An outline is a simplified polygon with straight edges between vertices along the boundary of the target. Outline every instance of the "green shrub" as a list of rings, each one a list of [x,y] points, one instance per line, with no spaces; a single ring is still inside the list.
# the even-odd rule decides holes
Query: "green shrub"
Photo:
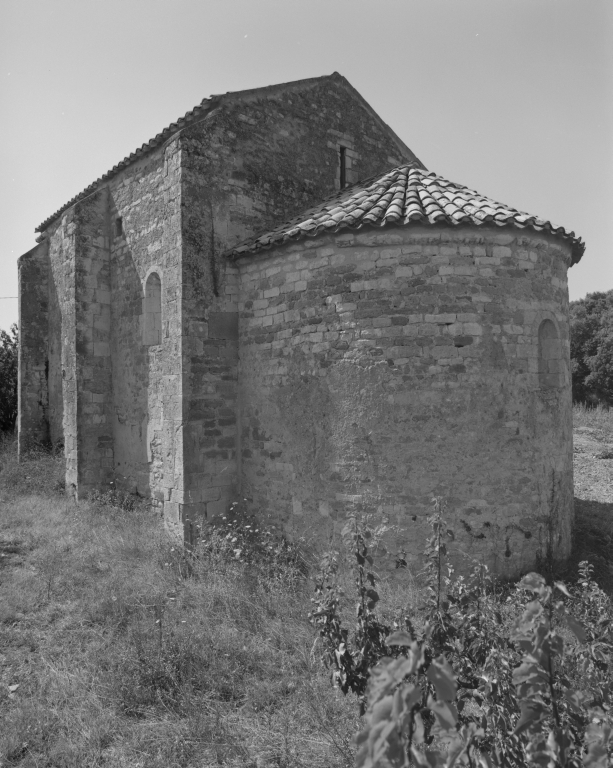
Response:
[[[96,489],[90,492],[87,499],[95,506],[102,507],[108,507],[125,512],[129,512],[134,510],[138,503],[139,497],[132,493],[115,488],[114,482],[111,482],[106,490],[100,490]]]
[[[588,294],[585,298],[570,304],[571,357],[573,396],[573,402],[594,405],[598,403],[613,405],[613,291]]]
[[[401,625],[410,629],[409,619],[405,615],[390,623],[376,613],[380,598],[376,588],[376,576],[372,551],[381,548],[380,539],[387,529],[385,525],[373,527],[361,521],[355,516],[350,516],[342,532],[342,539],[352,573],[358,599],[356,607],[356,623],[352,634],[343,624],[340,608],[344,593],[339,581],[339,552],[327,553],[322,560],[320,572],[315,580],[315,596],[309,618],[312,624],[318,629],[322,644],[322,657],[326,666],[332,670],[332,681],[345,695],[350,691],[358,697],[361,715],[365,712],[366,692],[370,670],[384,656],[398,656],[396,649],[385,644],[387,637]]]
[[[519,768],[528,765],[568,768],[607,766],[613,754],[612,603],[593,580],[590,564],[580,563],[578,583],[568,587],[558,581],[548,584],[540,574],[528,574],[516,585],[496,585],[485,567],[477,563],[467,578],[456,576],[447,561],[448,540],[443,504],[437,499],[429,521],[433,532],[425,551],[425,601],[418,613],[406,611],[401,620],[392,622],[377,614],[376,572],[367,542],[373,540],[368,528],[352,518],[345,538],[356,564],[357,622],[353,631],[343,625],[334,571],[328,557],[316,588],[315,606],[310,619],[318,626],[323,644],[323,660],[333,671],[333,681],[345,693],[356,693],[361,711],[365,711],[364,726],[358,737],[357,768],[473,765]]]
[[[13,324],[8,333],[0,329],[0,432],[13,432],[17,416],[17,392],[18,370],[18,334],[17,325]]]
[[[305,553],[299,545],[283,536],[275,527],[266,525],[254,515],[247,513],[240,502],[234,502],[231,506],[228,514],[206,523],[202,526],[197,525],[197,541],[194,551],[195,557],[219,564],[237,563],[249,566],[257,571],[259,576],[269,579],[282,578],[286,587],[289,588],[298,581],[304,581],[309,569]]]

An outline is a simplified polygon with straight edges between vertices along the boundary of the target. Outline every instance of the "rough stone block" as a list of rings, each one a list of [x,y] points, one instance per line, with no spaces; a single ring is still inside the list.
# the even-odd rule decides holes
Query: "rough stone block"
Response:
[[[238,341],[238,312],[210,312],[208,324],[208,337],[211,339],[222,339]]]

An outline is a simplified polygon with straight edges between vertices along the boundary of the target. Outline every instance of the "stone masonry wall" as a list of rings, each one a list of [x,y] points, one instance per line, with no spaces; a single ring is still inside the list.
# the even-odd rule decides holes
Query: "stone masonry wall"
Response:
[[[548,236],[512,229],[412,227],[340,233],[290,244],[239,261],[240,380],[243,492],[261,515],[324,549],[335,539],[348,511],[375,512],[400,528],[389,540],[415,564],[428,534],[426,519],[434,494],[447,499],[449,522],[456,537],[451,549],[459,566],[467,566],[460,554],[482,559],[502,575],[514,575],[533,567],[537,558],[569,553],[572,516],[572,442],[566,271],[570,263],[570,248]],[[539,341],[539,327],[550,320],[558,337],[557,351]],[[549,376],[556,368],[560,378],[543,380],[539,354],[557,359],[546,366]]]
[[[18,381],[18,394],[19,400],[18,423],[19,454],[23,455],[28,449],[37,445],[47,445],[49,440],[48,397],[48,370],[47,355],[48,333],[48,274],[49,270],[48,243],[43,242],[21,257],[19,261],[19,324],[20,334]]]
[[[340,185],[340,146],[346,146],[348,184],[395,165],[416,159],[410,152],[402,153],[397,144],[338,78],[337,82],[258,91],[234,99],[229,95],[204,121],[182,132],[183,353],[183,414],[185,426],[185,484],[182,512],[188,531],[203,516],[211,517],[226,511],[229,501],[238,495],[240,483],[240,456],[237,452],[238,317],[236,271],[220,255],[239,240],[282,221],[333,193]]]
[[[160,149],[123,170],[109,183],[112,274],[111,327],[112,331],[113,395],[112,418],[115,453],[115,483],[126,490],[152,497],[155,504],[165,506],[168,525],[177,526],[183,483],[183,437],[181,383],[181,309],[180,154],[178,139],[173,139]],[[161,344],[148,345],[145,333],[144,320],[144,295],[147,278],[154,271],[161,280]]]
[[[45,231],[48,277],[24,273],[23,296],[36,289],[50,306],[43,319],[47,325],[40,355],[48,373],[48,387],[42,398],[46,408],[46,430],[55,444],[64,443],[67,486],[79,494],[115,485],[168,504],[169,519],[178,522],[178,501],[171,498],[173,489],[182,490],[182,470],[180,274],[180,166],[177,140],[142,161],[131,165],[105,186],[69,209]],[[144,344],[143,323],[144,286],[149,272],[156,271],[162,282],[162,343],[151,347]]]
[[[49,296],[53,297],[52,305],[53,310],[50,316],[50,335],[53,345],[54,355],[50,357],[52,380],[57,383],[61,382],[61,394],[62,408],[57,407],[60,393],[55,387],[53,396],[55,430],[61,434],[57,442],[63,442],[66,461],[66,489],[76,493],[78,484],[77,423],[76,322],[75,281],[76,225],[74,208],[71,208],[44,233],[48,241],[50,270],[49,285]],[[60,430],[58,422],[60,414],[62,419]],[[59,345],[59,357],[56,351]]]
[[[112,442],[108,408],[111,385],[109,338],[110,300],[110,272],[106,189],[101,189],[67,211],[45,234],[45,244],[48,249],[48,280],[45,285],[46,300],[49,307],[47,338],[44,352],[48,374],[47,407],[47,422],[50,440],[56,446],[63,445],[66,459],[66,487],[82,495],[109,482],[112,476]]]
[[[113,175],[106,184],[62,213],[43,233],[44,243],[23,258],[22,294],[43,310],[30,319],[24,304],[21,436],[65,446],[68,486],[78,494],[113,485],[147,496],[164,509],[167,523],[178,530],[183,521],[190,537],[198,518],[222,513],[239,491],[241,472],[237,448],[238,344],[237,270],[220,255],[238,240],[282,220],[340,188],[340,147],[344,147],[347,184],[403,162],[418,162],[343,78],[336,74],[330,78],[228,95],[212,106],[206,117]],[[153,272],[161,280],[161,337],[152,344],[144,332],[144,286]],[[45,275],[44,250],[49,253]]]
[[[107,486],[113,479],[113,439],[111,419],[112,390],[110,336],[111,285],[108,221],[108,189],[103,188],[76,204],[74,208],[75,238],[75,311],[76,341],[76,369],[78,493],[85,496],[89,491]]]
[[[48,316],[48,346],[47,350],[48,360],[48,411],[49,433],[50,442],[53,448],[58,451],[64,448],[64,414],[63,389],[62,348],[63,344],[62,333],[62,306],[59,300],[57,287],[54,277],[54,269],[49,262],[48,296],[49,307]]]

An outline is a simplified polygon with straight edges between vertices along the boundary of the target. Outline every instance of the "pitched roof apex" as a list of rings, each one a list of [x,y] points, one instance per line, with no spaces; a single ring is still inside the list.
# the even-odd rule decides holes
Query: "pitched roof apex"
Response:
[[[218,99],[222,102],[243,101],[249,101],[270,96],[274,97],[283,92],[306,90],[328,80],[334,81],[348,92],[368,113],[396,145],[401,154],[403,159],[412,161],[417,165],[425,169],[425,165],[420,161],[412,151],[382,119],[361,94],[351,84],[345,77],[335,70],[332,74],[251,89],[233,92],[227,92],[226,94],[212,97]]]
[[[389,136],[396,145],[404,159],[425,168],[413,153],[378,115],[346,78],[335,71],[331,75],[327,75],[256,88],[213,95],[204,99],[185,115],[169,125],[153,138],[125,158],[65,204],[36,228],[34,232],[42,232],[66,210],[95,191],[101,185],[121,170],[167,141],[184,128],[204,119],[224,103],[245,102],[270,97],[274,97],[284,92],[307,90],[327,81],[334,81],[352,95]]]
[[[399,149],[407,159],[413,158],[417,165],[426,170],[426,166],[418,159],[414,153],[397,135],[392,129],[376,112],[366,100],[351,84],[343,75],[336,71],[330,76],[338,79],[339,83],[359,101],[363,107],[392,139]]]
[[[308,78],[249,89],[237,91],[229,91],[224,94],[214,96],[224,101],[249,101],[270,96],[275,96],[284,92],[306,90],[315,86],[324,81],[336,78],[345,79],[335,71],[332,75],[325,75],[312,78]]]

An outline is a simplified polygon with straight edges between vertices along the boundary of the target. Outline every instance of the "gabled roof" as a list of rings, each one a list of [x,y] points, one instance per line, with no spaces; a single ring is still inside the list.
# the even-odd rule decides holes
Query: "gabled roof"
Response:
[[[313,237],[325,232],[336,232],[344,228],[357,229],[367,225],[375,227],[418,224],[427,225],[443,224],[452,226],[493,224],[548,232],[570,242],[572,249],[572,263],[578,263],[586,247],[575,234],[542,219],[506,206],[465,187],[451,182],[425,169],[404,165],[338,192],[319,205],[306,211],[301,215],[270,231],[250,238],[228,250],[227,254],[236,257],[258,252],[266,248],[309,236]]]
[[[207,99],[203,99],[198,105],[129,155],[65,204],[36,228],[34,232],[41,232],[65,211],[77,202],[91,194],[102,184],[118,172],[165,142],[180,130],[204,119],[219,106],[236,102],[247,102],[264,98],[273,98],[285,92],[307,90],[328,81],[336,83],[349,92],[378,123],[396,145],[403,156],[411,158],[416,165],[422,165],[414,154],[341,74],[335,72],[331,75],[306,79],[259,88],[211,96]]]

